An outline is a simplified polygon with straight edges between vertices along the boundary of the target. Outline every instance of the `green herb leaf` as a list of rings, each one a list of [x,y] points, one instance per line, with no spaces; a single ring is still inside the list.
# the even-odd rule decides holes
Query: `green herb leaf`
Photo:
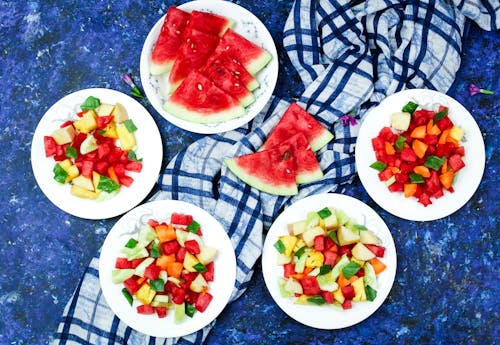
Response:
[[[447,116],[448,112],[448,110],[449,109],[445,108],[444,109],[434,115],[433,122],[435,123],[443,118]]]
[[[306,247],[307,246],[304,246],[302,247],[295,252],[294,257],[295,255],[298,259],[299,258],[304,254]]]
[[[80,106],[81,109],[84,110],[91,110],[95,109],[100,105],[100,101],[99,99],[92,96],[89,96]]]
[[[387,164],[380,161],[376,161],[370,165],[370,167],[380,172],[384,171],[386,169],[387,165]]]
[[[128,119],[123,122],[123,123],[127,130],[131,133],[135,132],[137,129],[137,128],[131,119]]]
[[[192,317],[193,317],[196,311],[196,309],[194,305],[187,303],[185,305],[185,312],[187,316]]]
[[[133,302],[133,298],[126,288],[123,288],[121,291],[123,295],[131,306],[132,306]]]
[[[109,193],[119,189],[120,185],[116,182],[109,178],[105,176],[101,175],[99,181],[97,188],[102,191],[107,192]]]
[[[314,304],[318,305],[322,305],[326,303],[326,302],[322,296],[316,295],[318,296],[313,296],[308,298],[307,301]]]
[[[187,230],[193,233],[197,233],[200,228],[200,224],[194,220],[187,226],[186,230]]]
[[[319,275],[323,275],[328,273],[332,270],[332,266],[329,264],[325,264],[320,267],[320,271]]]
[[[199,263],[193,266],[193,268],[199,273],[203,273],[207,271],[207,270],[206,266],[201,263]]]
[[[432,155],[427,157],[425,163],[423,164],[427,167],[437,171],[438,170],[439,170],[445,160],[445,157],[440,158],[436,156]]]
[[[150,280],[149,283],[152,290],[159,292],[163,292],[165,283],[163,279],[160,278],[155,280]]]
[[[365,290],[366,296],[368,301],[372,301],[376,298],[377,294],[377,291],[370,286],[368,284],[366,287],[365,285]]]
[[[416,109],[417,109],[418,105],[419,104],[410,101],[402,108],[402,112],[407,112],[411,114],[413,114]]]
[[[56,163],[53,169],[54,177],[54,178],[57,182],[65,184],[68,173],[61,167],[59,163]]]
[[[107,134],[106,133],[106,130],[102,129],[99,129],[97,130],[98,134],[103,135]]]
[[[151,246],[150,255],[151,257],[155,258],[159,258],[161,255],[159,246],[157,242],[155,241],[153,241]]]
[[[131,248],[129,249],[135,248],[138,242],[136,239],[132,238],[131,237],[125,245],[126,248]]]
[[[142,160],[142,158],[140,159],[137,158],[135,151],[131,150],[128,153],[128,157],[129,159],[134,161],[141,162]]]
[[[404,147],[404,143],[406,142],[406,138],[403,136],[398,136],[396,140],[394,145],[397,150],[401,151]]]
[[[284,253],[286,249],[285,246],[281,240],[278,240],[278,241],[274,243],[274,246],[280,254],[283,254]]]
[[[369,229],[364,225],[358,224],[354,224],[353,227],[356,230],[365,231]]]
[[[332,215],[332,212],[326,207],[321,210],[317,212],[321,219],[324,219]]]
[[[361,266],[356,263],[351,261],[342,269],[342,272],[345,278],[348,279],[349,279],[354,275],[360,270]]]
[[[419,184],[420,183],[424,183],[425,181],[422,175],[416,173],[412,173],[409,175],[411,183],[415,183]]]
[[[339,242],[337,236],[336,230],[335,230],[328,232],[328,236],[333,240],[335,244],[339,245]]]
[[[78,152],[76,148],[72,146],[67,146],[66,149],[66,157],[70,158],[75,159],[78,157]]]

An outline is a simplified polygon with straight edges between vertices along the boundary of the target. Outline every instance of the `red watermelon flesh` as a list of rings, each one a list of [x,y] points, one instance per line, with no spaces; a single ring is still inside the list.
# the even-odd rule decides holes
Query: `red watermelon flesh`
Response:
[[[183,41],[182,34],[190,18],[190,14],[175,7],[170,7],[167,13],[158,38],[152,53],[151,59],[150,72],[153,75],[159,75],[170,71],[177,55],[179,49]]]
[[[304,134],[299,132],[275,147],[283,151],[289,149],[295,162],[296,178],[296,184],[303,184],[319,180],[323,177],[323,173],[314,153],[310,148],[307,139]]]
[[[327,144],[331,140],[333,139],[333,135],[315,119],[311,115],[301,108],[298,104],[294,102],[287,109],[278,123],[260,149],[263,150],[274,147],[286,140],[291,136],[299,132],[304,134],[308,141],[313,152],[317,151]]]
[[[267,65],[272,58],[272,56],[269,52],[230,29],[228,29],[222,37],[216,50],[216,53],[226,52],[227,53],[238,61],[247,69],[250,74],[254,75]]]
[[[294,162],[291,158],[290,150],[287,150],[282,147],[268,150],[225,159],[225,163],[232,172],[240,179],[249,185],[264,192],[277,195],[294,195],[298,193],[296,182]]]
[[[191,122],[208,124],[224,122],[241,116],[245,114],[245,110],[237,100],[227,93],[218,87],[209,79],[196,70],[193,69],[165,103],[163,107],[165,111],[177,117]]]
[[[258,81],[246,70],[240,62],[233,58],[225,52],[221,52],[213,55],[207,60],[207,65],[214,63],[218,65],[222,65],[230,71],[234,76],[237,79],[250,91],[257,89],[260,85]]]
[[[190,30],[185,30],[184,41],[181,46],[177,57],[174,63],[169,77],[170,89],[171,92],[175,90],[189,73],[191,71],[199,68],[203,66],[214,51],[219,41],[219,37],[216,35],[193,29]]]
[[[197,30],[213,34],[218,36],[222,36],[226,30],[234,25],[234,21],[228,18],[207,12],[203,12],[195,10],[191,12],[191,17],[189,23],[188,28]]]
[[[223,65],[218,63],[215,61],[204,68],[203,67],[202,73],[207,77],[214,82],[214,84],[222,89],[238,100],[242,105],[242,106],[246,107],[251,104],[255,101],[255,96]]]

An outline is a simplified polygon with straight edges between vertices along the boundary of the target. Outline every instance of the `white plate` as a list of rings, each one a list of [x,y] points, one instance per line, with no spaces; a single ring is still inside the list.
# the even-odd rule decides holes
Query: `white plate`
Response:
[[[51,202],[62,210],[75,216],[88,219],[103,219],[113,217],[124,213],[131,209],[141,202],[151,190],[157,180],[162,161],[162,143],[159,131],[153,119],[146,109],[138,102],[129,96],[114,90],[96,88],[81,90],[68,95],[56,102],[45,114],[40,121],[34,133],[31,150],[31,158],[32,168],[37,182],[43,192]],[[135,180],[130,187],[122,187],[117,195],[105,201],[100,201],[84,199],[71,195],[69,184],[61,185],[53,179],[53,168],[55,164],[53,157],[45,157],[43,136],[49,135],[65,121],[76,118],[76,113],[80,111],[80,104],[89,96],[98,97],[102,103],[121,103],[138,129],[135,133],[137,144],[136,154],[138,158],[142,158],[143,168],[141,173],[127,172]]]
[[[436,91],[421,89],[412,89],[396,93],[388,97],[366,115],[360,129],[356,145],[356,165],[361,182],[373,200],[384,209],[394,215],[404,219],[418,221],[430,221],[445,217],[460,209],[473,195],[481,182],[485,164],[485,149],[481,131],[471,115],[462,105],[452,98]],[[390,118],[392,113],[400,111],[410,100],[419,104],[423,109],[437,109],[438,104],[449,107],[449,116],[454,124],[462,128],[465,132],[463,143],[465,150],[464,162],[466,166],[457,174],[454,184],[454,193],[444,192],[444,196],[438,199],[431,198],[432,204],[425,207],[415,198],[405,198],[403,193],[394,193],[389,191],[385,184],[378,179],[377,171],[368,166],[377,160],[370,140],[377,136],[382,127],[390,125]]]
[[[195,332],[208,324],[218,316],[228,302],[234,286],[236,274],[236,261],[234,251],[230,239],[218,221],[203,209],[185,202],[173,200],[159,200],[141,205],[124,215],[113,227],[105,239],[100,255],[99,266],[99,278],[102,291],[109,306],[120,319],[135,330],[156,337],[178,337]],[[213,299],[204,313],[196,312],[192,318],[187,317],[182,323],[174,323],[174,310],[169,310],[166,318],[161,319],[154,315],[139,315],[136,310],[137,302],[131,307],[121,293],[123,285],[111,283],[111,275],[116,259],[120,255],[120,251],[131,237],[137,237],[138,228],[150,219],[169,222],[170,216],[174,212],[192,215],[195,220],[200,223],[203,234],[203,240],[206,245],[217,248],[218,253],[214,263],[214,281],[209,283],[209,292],[213,295]]]
[[[380,307],[388,295],[395,279],[397,260],[396,251],[393,239],[389,230],[384,222],[377,213],[364,203],[352,197],[340,194],[329,193],[314,195],[300,200],[284,210],[273,223],[266,237],[263,250],[262,265],[265,282],[270,293],[274,300],[283,311],[298,322],[311,327],[321,329],[338,329],[348,327],[360,322],[367,318]],[[304,219],[308,212],[320,210],[329,206],[343,210],[349,217],[354,219],[360,224],[364,224],[379,237],[385,249],[385,254],[382,260],[388,267],[378,275],[378,283],[377,296],[373,302],[353,302],[352,309],[345,310],[324,304],[320,306],[294,304],[292,298],[281,297],[278,284],[278,277],[283,277],[283,265],[277,265],[277,252],[274,245],[279,236],[288,234],[287,224]]]
[[[183,120],[170,114],[163,110],[163,105],[168,97],[166,92],[168,85],[168,73],[161,76],[153,76],[149,74],[151,54],[163,24],[165,16],[159,19],[150,32],[147,37],[142,50],[140,62],[140,76],[142,85],[146,95],[153,106],[166,120],[183,129],[197,133],[207,134],[220,133],[240,127],[253,119],[264,107],[273,93],[277,81],[279,68],[277,51],[273,40],[269,32],[262,22],[253,14],[239,5],[227,1],[217,0],[199,0],[181,4],[178,8],[188,12],[195,10],[210,12],[233,19],[235,23],[232,29],[246,38],[267,50],[273,57],[269,64],[255,76],[261,86],[254,91],[256,101],[246,108],[246,113],[241,117],[218,124],[198,124]]]

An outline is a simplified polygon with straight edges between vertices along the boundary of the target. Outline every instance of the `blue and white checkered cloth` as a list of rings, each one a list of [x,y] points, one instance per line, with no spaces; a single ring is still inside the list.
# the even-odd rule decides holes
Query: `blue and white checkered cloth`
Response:
[[[159,180],[161,191],[152,199],[177,199],[193,203],[212,213],[222,224],[231,238],[237,256],[237,279],[231,299],[236,299],[244,292],[252,276],[254,266],[261,254],[263,234],[283,208],[308,195],[333,191],[352,180],[355,175],[354,149],[359,123],[367,110],[377,104],[388,95],[407,88],[427,88],[446,92],[452,84],[460,63],[461,41],[467,16],[486,30],[498,30],[500,26],[500,6],[498,0],[424,1],[374,0],[370,1],[296,0],[284,28],[284,45],[303,82],[305,90],[298,102],[335,134],[335,139],[317,154],[325,175],[322,180],[302,186],[297,197],[280,197],[259,192],[239,180],[223,164],[224,158],[257,151],[290,103],[274,97],[252,122],[240,128],[223,134],[204,137],[181,152],[169,163]],[[118,319],[108,307],[98,286],[98,257],[92,261],[65,310],[53,344],[202,344],[214,323],[197,332],[179,339],[152,338],[131,329]],[[358,125],[345,125],[338,119],[350,110],[355,110]]]

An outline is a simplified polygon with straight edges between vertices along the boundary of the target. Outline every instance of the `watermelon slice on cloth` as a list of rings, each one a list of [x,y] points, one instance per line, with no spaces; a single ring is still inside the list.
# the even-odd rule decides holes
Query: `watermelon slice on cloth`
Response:
[[[182,34],[190,18],[190,14],[175,7],[170,7],[167,13],[158,38],[152,53],[150,68],[150,73],[153,75],[160,75],[171,70],[179,49],[183,42]]]
[[[198,69],[204,66],[209,57],[214,51],[219,41],[219,37],[216,35],[208,33],[193,28],[188,31],[187,28],[184,33],[183,42],[179,49],[178,55],[174,63],[169,76],[170,92],[174,91],[192,70]]]
[[[252,76],[240,62],[233,58],[225,52],[221,52],[213,55],[207,60],[207,65],[215,64],[216,65],[222,65],[232,73],[236,79],[237,79],[250,91],[257,89],[260,85],[258,81]]]
[[[222,36],[228,28],[231,28],[234,24],[234,20],[218,15],[207,12],[193,10],[191,13],[191,17],[188,26],[189,29],[193,29],[201,31],[219,36]]]
[[[246,107],[255,102],[255,98],[254,94],[247,89],[243,83],[228,69],[223,65],[215,62],[210,64],[203,69],[202,72],[205,76],[214,82],[214,84],[222,89],[238,100],[242,105],[242,106]]]
[[[215,85],[212,81],[196,70],[192,70],[189,74],[165,103],[163,107],[165,111],[181,119],[195,123],[213,124],[230,120],[241,116],[245,114],[245,109],[236,99]]]
[[[216,49],[215,53],[220,53],[225,52],[238,61],[247,69],[250,74],[255,75],[271,61],[272,57],[270,53],[231,29],[228,29],[222,37]]]
[[[295,102],[289,106],[276,126],[270,134],[260,149],[261,150],[265,150],[278,145],[289,138],[290,136],[300,132],[304,134],[307,139],[312,150],[316,152],[332,140],[334,136],[313,117],[303,109]]]
[[[295,164],[290,152],[290,148],[284,150],[284,146],[282,147],[244,155],[232,158],[226,158],[225,163],[230,170],[240,179],[249,185],[257,189],[271,194],[282,195],[294,195],[298,193],[295,170]]]

